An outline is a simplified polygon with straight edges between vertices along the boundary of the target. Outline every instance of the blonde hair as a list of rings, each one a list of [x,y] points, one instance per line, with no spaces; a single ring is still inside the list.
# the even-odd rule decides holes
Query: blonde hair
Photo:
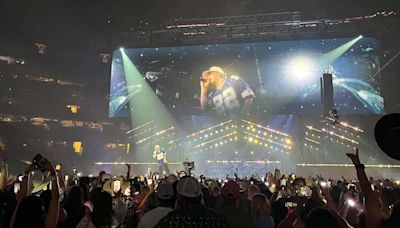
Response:
[[[271,215],[271,206],[270,202],[267,198],[267,197],[262,194],[258,193],[257,193],[253,195],[252,200],[252,211],[253,215],[261,217],[266,217]]]
[[[248,189],[248,199],[251,200],[252,200],[253,195],[257,194],[255,193],[260,193],[260,191],[257,185],[251,184]]]

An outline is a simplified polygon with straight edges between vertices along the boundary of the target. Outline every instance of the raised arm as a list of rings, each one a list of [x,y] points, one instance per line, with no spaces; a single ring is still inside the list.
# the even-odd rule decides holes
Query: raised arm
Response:
[[[1,170],[0,185],[0,189],[2,192],[6,188],[8,176],[8,159],[5,157],[4,156]]]
[[[327,205],[332,211],[337,212],[338,212],[338,208],[336,204],[332,198],[330,194],[329,187],[327,186],[321,186],[321,190],[323,195],[324,195],[326,202],[327,200]]]
[[[29,181],[30,175],[33,170],[35,170],[35,166],[32,164],[29,166],[28,166],[24,173],[23,179],[20,186],[20,190],[17,195],[17,204],[14,210],[10,223],[10,228],[13,228],[15,224],[16,217],[16,213],[18,209],[19,205],[24,198],[29,194],[28,192],[30,188],[29,187]]]
[[[131,165],[129,164],[125,164],[127,167],[127,173],[126,180],[129,181],[130,177]]]
[[[206,110],[208,101],[208,90],[210,86],[210,81],[207,77],[206,79],[206,75],[203,75],[203,79],[204,78],[200,83],[201,92],[200,95],[200,102],[201,108],[203,111]]]
[[[55,169],[54,168],[50,162],[46,159],[46,170],[50,171],[51,185],[51,199],[49,205],[48,213],[45,219],[44,223],[44,227],[47,228],[52,228],[57,226],[58,219],[59,213],[59,186],[58,180]]]
[[[349,153],[346,154],[352,161],[355,167],[357,174],[358,179],[360,184],[361,190],[365,197],[365,207],[366,221],[367,227],[380,227],[382,221],[381,210],[381,206],[379,202],[379,198],[372,189],[369,181],[365,172],[365,166],[360,162],[358,148],[357,148],[355,154]]]

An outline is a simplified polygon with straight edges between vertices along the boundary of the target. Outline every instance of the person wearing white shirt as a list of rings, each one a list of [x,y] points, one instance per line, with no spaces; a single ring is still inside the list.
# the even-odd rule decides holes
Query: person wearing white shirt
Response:
[[[167,182],[161,182],[158,187],[156,191],[156,194],[158,202],[158,207],[155,208],[149,211],[143,215],[138,226],[138,228],[152,228],[157,225],[158,222],[165,216],[172,211],[173,211],[173,208],[175,201],[174,193],[173,188],[171,183]]]

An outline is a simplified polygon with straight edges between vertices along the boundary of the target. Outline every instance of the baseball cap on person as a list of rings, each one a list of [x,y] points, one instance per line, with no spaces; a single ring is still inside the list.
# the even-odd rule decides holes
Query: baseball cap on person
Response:
[[[169,182],[164,181],[159,184],[157,189],[156,190],[156,194],[158,198],[163,199],[169,199],[173,197],[174,193],[172,184]]]
[[[221,191],[223,197],[229,199],[236,199],[240,197],[240,188],[239,184],[234,181],[230,180],[224,185]]]
[[[202,75],[207,74],[211,72],[217,72],[223,75],[225,75],[225,73],[221,67],[215,66],[210,67],[208,70],[207,70],[202,73]]]
[[[198,181],[192,177],[184,177],[178,182],[177,187],[177,193],[182,196],[190,198],[195,198],[201,195],[201,187]]]

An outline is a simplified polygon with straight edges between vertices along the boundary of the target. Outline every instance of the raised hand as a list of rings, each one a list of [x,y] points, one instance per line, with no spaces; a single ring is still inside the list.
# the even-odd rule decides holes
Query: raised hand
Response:
[[[358,165],[362,163],[360,162],[359,157],[358,148],[356,148],[356,153],[354,154],[350,153],[346,153],[346,154],[352,161],[354,165]]]
[[[51,172],[52,173],[56,173],[56,171],[54,167],[49,160],[45,159],[45,170],[47,170]]]

